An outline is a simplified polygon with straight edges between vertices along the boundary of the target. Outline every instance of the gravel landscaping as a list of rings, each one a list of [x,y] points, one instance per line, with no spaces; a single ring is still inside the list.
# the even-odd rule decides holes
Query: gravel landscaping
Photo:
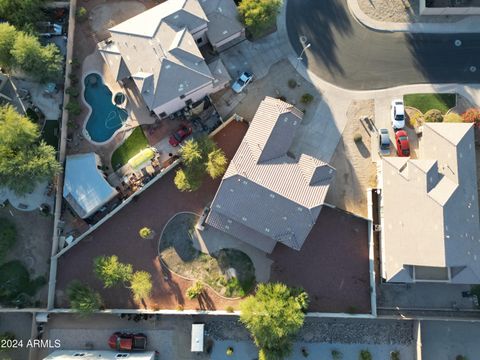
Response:
[[[255,270],[251,259],[243,252],[232,249],[223,249],[211,254],[202,253],[194,247],[193,242],[199,242],[195,227],[199,217],[190,213],[179,213],[164,228],[159,245],[159,252],[162,262],[172,271],[188,279],[201,281],[207,284],[220,294],[229,297],[243,297],[254,288],[255,281]]]
[[[297,337],[296,341],[307,343],[315,343],[319,342],[324,343],[359,344],[391,344],[408,345],[412,343],[413,339],[413,322],[409,321],[370,320],[358,319],[333,319],[307,318],[303,327]],[[243,341],[250,339],[250,335],[241,323],[232,319],[210,319],[206,321],[206,326],[209,336],[218,341],[230,340]]]
[[[446,23],[459,21],[465,17],[461,16],[421,16],[419,13],[419,0],[358,0],[358,3],[362,11],[367,15],[376,20],[387,22],[410,23],[433,23],[444,22]]]

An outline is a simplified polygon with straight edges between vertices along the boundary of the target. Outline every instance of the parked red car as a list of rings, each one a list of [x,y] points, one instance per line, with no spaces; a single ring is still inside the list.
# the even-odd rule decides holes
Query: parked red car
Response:
[[[139,333],[134,334],[128,333],[115,332],[115,333],[111,335],[108,341],[110,348],[119,351],[141,351],[146,349],[147,339],[146,335]]]
[[[406,157],[410,156],[410,152],[408,136],[405,130],[400,130],[395,133],[396,142],[397,146],[397,155],[401,157]]]
[[[192,134],[192,128],[184,125],[183,125],[171,135],[169,139],[169,144],[173,146],[174,147],[178,146],[182,141],[190,135]]]

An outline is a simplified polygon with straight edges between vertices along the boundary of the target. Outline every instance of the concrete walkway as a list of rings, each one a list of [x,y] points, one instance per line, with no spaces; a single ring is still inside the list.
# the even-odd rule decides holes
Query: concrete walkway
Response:
[[[453,34],[456,33],[480,33],[480,28],[478,24],[480,20],[480,16],[470,16],[457,22],[431,23],[410,23],[388,22],[380,21],[372,18],[363,12],[358,3],[358,0],[347,0],[348,6],[350,11],[357,21],[367,27],[377,31],[396,32],[425,33]]]

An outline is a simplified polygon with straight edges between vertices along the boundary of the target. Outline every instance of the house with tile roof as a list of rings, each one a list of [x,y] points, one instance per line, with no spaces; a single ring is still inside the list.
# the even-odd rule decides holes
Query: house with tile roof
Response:
[[[267,96],[260,105],[238,150],[230,163],[212,203],[210,211],[206,219],[206,224],[231,235],[270,254],[278,242],[299,251],[321,212],[328,189],[335,175],[335,169],[328,164],[316,158],[303,154],[297,158],[289,153],[296,132],[302,121],[303,113],[290,104]]]
[[[200,51],[199,46],[209,43],[215,48],[220,48],[244,38],[244,29],[238,21],[233,0],[168,0],[109,29],[112,37],[98,44],[99,50],[115,79],[120,82],[132,79],[147,108],[161,118],[181,109],[224,87],[230,80],[227,69],[220,60],[208,65]]]
[[[429,123],[424,126],[418,159],[391,157],[382,158],[380,183],[381,195],[380,213],[381,225],[380,245],[381,259],[381,276],[385,281],[407,283],[424,281],[466,284],[480,284],[480,230],[473,124],[437,123]]]

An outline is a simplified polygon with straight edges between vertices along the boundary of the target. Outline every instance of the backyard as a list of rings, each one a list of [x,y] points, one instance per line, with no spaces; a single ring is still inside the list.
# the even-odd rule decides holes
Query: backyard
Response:
[[[73,247],[59,258],[56,293],[56,307],[69,307],[66,290],[71,281],[77,279],[90,286],[100,293],[106,308],[138,308],[143,306],[133,299],[129,289],[117,287],[105,289],[93,272],[92,259],[98,256],[117,255],[120,262],[131,264],[135,270],[146,271],[152,275],[153,289],[150,297],[145,300],[145,306],[150,309],[174,309],[178,308],[193,309],[224,309],[230,306],[235,307],[239,301],[224,299],[208,288],[204,290],[206,300],[202,305],[196,299],[192,300],[185,295],[187,289],[195,283],[176,275],[160,264],[158,253],[158,236],[153,240],[139,239],[138,230],[145,225],[160,235],[163,228],[175,214],[186,211],[199,214],[212,199],[220,183],[220,179],[215,180],[205,179],[201,188],[195,192],[179,192],[173,182],[175,170],[166,174],[143,193],[89,236]],[[247,125],[242,122],[232,122],[213,137],[229,159],[233,156],[247,129]]]

